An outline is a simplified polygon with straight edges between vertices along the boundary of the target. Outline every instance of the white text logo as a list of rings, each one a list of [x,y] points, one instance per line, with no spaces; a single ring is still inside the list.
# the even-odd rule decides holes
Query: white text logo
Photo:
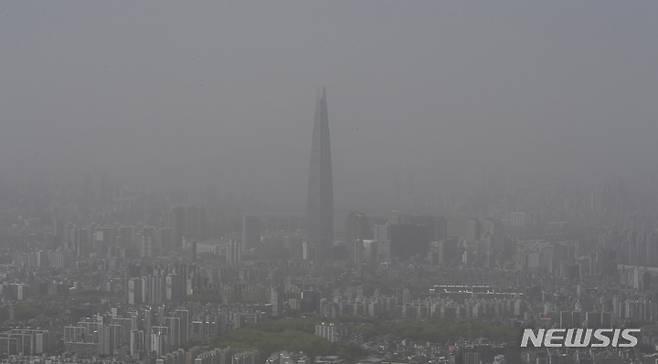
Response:
[[[584,329],[580,328],[576,329],[571,328],[569,329],[524,329],[521,341],[521,348],[531,347],[538,348],[572,348],[591,347],[596,348],[613,347],[626,348],[635,347],[638,343],[638,335],[641,329]]]

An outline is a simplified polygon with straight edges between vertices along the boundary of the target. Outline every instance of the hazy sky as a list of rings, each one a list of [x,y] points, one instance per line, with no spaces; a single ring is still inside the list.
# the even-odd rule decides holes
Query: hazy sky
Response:
[[[7,173],[17,166],[34,171],[73,175],[102,171],[153,183],[217,184],[225,192],[247,195],[274,205],[302,208],[305,193],[314,102],[319,85],[327,85],[333,148],[336,204],[338,209],[438,193],[441,187],[466,186],[482,173],[551,178],[604,176],[656,172],[658,152],[658,1],[214,1],[64,1],[7,1],[0,3],[0,170]]]

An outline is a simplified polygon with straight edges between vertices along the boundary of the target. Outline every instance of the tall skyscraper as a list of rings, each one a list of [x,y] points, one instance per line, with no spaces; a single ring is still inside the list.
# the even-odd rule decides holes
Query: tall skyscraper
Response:
[[[227,243],[226,250],[226,261],[228,265],[233,266],[240,266],[241,260],[242,244],[237,240],[231,240]]]
[[[260,242],[261,236],[261,222],[259,218],[255,216],[244,216],[242,222],[242,247],[246,249],[254,248],[258,246]]]
[[[329,255],[333,242],[333,190],[332,173],[331,150],[328,119],[326,92],[324,88],[316,105],[314,125],[312,138],[306,214],[306,227],[307,238],[311,248],[311,258],[322,257],[326,259]]]

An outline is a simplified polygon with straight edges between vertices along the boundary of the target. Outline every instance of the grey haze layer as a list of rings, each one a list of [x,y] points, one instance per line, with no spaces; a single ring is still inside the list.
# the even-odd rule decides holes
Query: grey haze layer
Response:
[[[509,188],[542,185],[592,183],[605,176],[627,176],[645,180],[656,175],[658,95],[656,1],[578,1],[439,1],[341,1],[88,1],[59,1],[46,2],[6,1],[0,7],[0,173],[7,181],[81,181],[84,174],[107,173],[162,190],[184,184],[196,190],[213,183],[221,194],[271,210],[285,209],[303,215],[311,134],[312,96],[319,85],[327,85],[331,93],[334,182],[337,209],[363,208],[432,208],[451,201],[444,191],[470,191],[486,182]]]

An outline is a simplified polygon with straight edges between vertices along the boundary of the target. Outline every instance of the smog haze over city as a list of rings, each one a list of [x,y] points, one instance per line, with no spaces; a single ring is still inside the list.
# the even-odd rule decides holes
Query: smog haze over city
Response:
[[[5,1],[0,9],[0,363],[298,363],[648,363],[658,353],[658,117],[658,3],[650,1],[190,1],[154,0],[136,1]],[[640,330],[637,346],[594,349],[519,348],[519,333],[534,328]]]
[[[227,1],[186,3],[174,1],[144,2],[62,1],[42,3],[28,1],[3,4],[0,36],[3,48],[0,96],[2,128],[0,147],[4,180],[16,174],[70,182],[87,173],[110,173],[129,183],[142,183],[161,188],[216,185],[221,193],[251,200],[270,209],[299,209],[304,203],[308,153],[314,100],[321,85],[328,88],[334,160],[337,209],[419,207],[420,202],[437,204],[454,190],[477,188],[484,178],[494,178],[505,186],[552,185],[560,182],[594,184],[600,179],[633,176],[655,179],[657,74],[654,69],[658,56],[655,40],[657,4],[639,1],[631,5],[614,2],[431,2]]]

